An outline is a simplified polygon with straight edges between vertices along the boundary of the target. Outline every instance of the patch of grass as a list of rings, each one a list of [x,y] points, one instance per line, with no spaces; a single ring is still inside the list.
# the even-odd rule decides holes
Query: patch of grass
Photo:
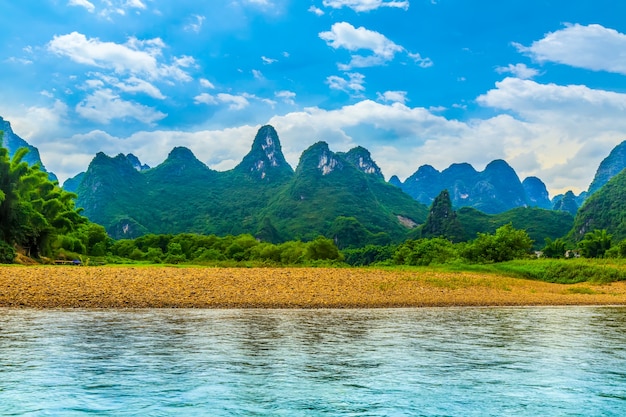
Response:
[[[585,282],[600,284],[626,280],[626,261],[613,259],[526,259],[499,263],[481,264],[455,263],[426,267],[400,267],[400,270],[423,270],[445,272],[446,274],[468,272],[534,280],[563,284],[573,284]],[[440,285],[450,286],[459,284],[445,283]]]
[[[626,267],[620,263],[613,263],[601,260],[581,259],[577,260],[540,260],[514,261],[497,264],[492,264],[495,270],[506,275],[522,278],[545,281],[546,282],[565,284],[572,284],[586,282],[600,284],[624,280],[626,280]]]
[[[590,295],[599,294],[599,292],[595,291],[592,289],[588,287],[570,287],[572,288],[568,288],[566,292],[570,294],[585,294]]]

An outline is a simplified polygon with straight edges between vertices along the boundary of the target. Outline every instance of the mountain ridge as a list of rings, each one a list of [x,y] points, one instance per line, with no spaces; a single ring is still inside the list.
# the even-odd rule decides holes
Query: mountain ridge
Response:
[[[192,151],[183,147],[175,147],[161,164],[147,170],[138,170],[136,159],[120,154],[112,158],[98,153],[83,176],[77,191],[77,205],[84,208],[84,214],[93,221],[103,225],[114,238],[133,237],[147,233],[172,233],[189,232],[223,234],[247,233],[281,240],[302,239],[306,240],[329,234],[337,217],[354,218],[373,240],[390,242],[400,240],[408,229],[398,216],[417,224],[425,219],[427,208],[385,181],[380,170],[366,149],[357,147],[346,153],[334,153],[323,140],[316,143],[304,152],[295,171],[285,160],[278,135],[272,126],[262,126],[256,135],[249,152],[235,168],[222,172],[212,170],[194,156]]]
[[[403,182],[396,177],[390,178],[390,183],[400,187],[404,191],[420,202],[427,205],[431,204],[442,190],[448,190],[454,208],[469,207],[475,208],[489,214],[501,213],[516,207],[550,207],[550,203],[545,185],[541,180],[535,177],[531,179],[525,179],[527,186],[523,185],[513,168],[505,160],[497,159],[489,163],[482,172],[477,171],[470,163],[458,163],[452,164],[441,172],[429,165],[423,165]]]

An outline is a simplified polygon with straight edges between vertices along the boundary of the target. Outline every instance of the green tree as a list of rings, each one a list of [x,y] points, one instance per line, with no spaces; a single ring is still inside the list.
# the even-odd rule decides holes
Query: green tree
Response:
[[[600,258],[604,257],[606,251],[611,248],[612,239],[612,235],[608,234],[606,229],[597,230],[597,229],[590,232],[586,233],[583,239],[579,243],[578,245],[581,251],[581,256],[588,258]]]
[[[394,263],[407,265],[426,266],[432,264],[443,264],[457,259],[458,255],[453,243],[446,239],[439,237],[430,239],[425,238],[414,240],[410,240],[399,246],[394,255]]]
[[[329,233],[340,249],[353,248],[362,247],[368,239],[369,231],[354,217],[338,216],[331,225]]]
[[[514,229],[511,224],[507,224],[498,228],[494,234],[479,233],[477,238],[466,246],[462,252],[462,256],[472,262],[482,262],[486,263],[497,262],[502,262],[527,257],[532,248],[533,242],[526,231]]]
[[[314,240],[307,243],[306,248],[306,256],[308,260],[343,260],[343,255],[339,251],[333,240],[320,236]]]
[[[79,210],[75,209],[74,203],[75,194],[66,192],[59,187],[57,183],[49,180],[48,174],[40,170],[38,165],[30,166],[23,159],[28,152],[28,148],[20,148],[10,159],[6,148],[0,146],[0,239],[9,244],[23,247],[30,256],[50,255],[57,237],[71,233],[77,229],[79,225],[88,223],[87,219],[79,214]]]
[[[549,258],[564,258],[566,251],[566,243],[562,238],[558,238],[553,240],[547,237],[545,239],[545,245],[542,249],[542,256]]]
[[[343,250],[344,257],[347,264],[355,266],[363,266],[370,265],[374,263],[384,262],[390,260],[393,256],[396,250],[395,245],[367,245],[363,248],[347,249]]]

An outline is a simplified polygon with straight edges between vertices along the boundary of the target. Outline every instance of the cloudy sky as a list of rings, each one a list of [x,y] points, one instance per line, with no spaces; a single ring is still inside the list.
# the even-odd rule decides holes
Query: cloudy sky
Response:
[[[601,160],[626,137],[626,3],[618,0],[182,0],[35,0],[0,2],[0,14],[4,17],[0,37],[0,115],[11,122],[16,133],[40,149],[45,166],[63,180],[85,170],[97,151],[113,155],[132,152],[151,167],[160,164],[174,146],[186,146],[213,170],[232,169],[248,151],[258,127],[270,123],[277,129],[288,161],[296,168],[301,152],[319,140],[327,141],[333,151],[345,151],[358,145],[368,148],[388,179],[394,173],[403,180],[425,163],[441,171],[453,163],[468,162],[481,171],[493,159],[504,159],[523,177],[534,175],[544,180],[552,196],[569,189],[579,192],[587,188]]]

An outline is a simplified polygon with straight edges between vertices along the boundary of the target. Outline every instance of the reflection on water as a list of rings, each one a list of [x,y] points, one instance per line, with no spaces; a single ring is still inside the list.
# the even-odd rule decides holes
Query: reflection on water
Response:
[[[93,310],[52,311],[0,309],[0,415],[59,416],[97,415],[126,416],[206,415],[211,416],[270,415],[303,416],[332,415],[375,416],[453,415],[457,416],[626,415],[626,308],[613,307],[569,307],[565,308],[462,308],[331,310]]]

